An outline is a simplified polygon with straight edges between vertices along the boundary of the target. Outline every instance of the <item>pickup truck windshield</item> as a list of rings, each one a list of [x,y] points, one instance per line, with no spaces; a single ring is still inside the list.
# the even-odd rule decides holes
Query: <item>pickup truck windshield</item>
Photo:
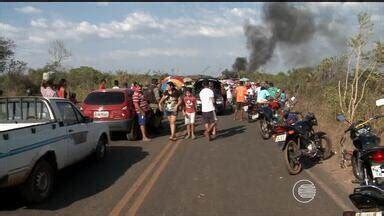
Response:
[[[48,107],[46,105],[41,99],[29,98],[6,98],[4,99],[0,99],[0,123],[19,122],[32,122],[49,121],[51,120]]]
[[[84,101],[85,104],[94,105],[112,105],[121,104],[123,103],[125,99],[124,94],[123,92],[93,92],[88,95]]]

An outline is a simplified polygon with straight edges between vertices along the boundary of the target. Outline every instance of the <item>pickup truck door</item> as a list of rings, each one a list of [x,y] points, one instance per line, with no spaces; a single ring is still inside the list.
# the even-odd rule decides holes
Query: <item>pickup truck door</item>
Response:
[[[1,178],[5,176],[7,173],[7,161],[5,157],[3,156],[6,156],[8,152],[8,148],[6,143],[2,141],[1,143],[0,141],[0,181],[1,183]],[[4,140],[4,138],[2,137],[0,137],[0,140]]]
[[[58,101],[60,102],[56,102],[57,106],[59,109],[62,117],[63,125],[66,129],[69,137],[68,142],[69,142],[68,149],[68,159],[69,163],[72,163],[82,159],[89,153],[89,136],[88,125],[82,120],[78,118],[76,111],[72,104],[68,102],[62,101]]]

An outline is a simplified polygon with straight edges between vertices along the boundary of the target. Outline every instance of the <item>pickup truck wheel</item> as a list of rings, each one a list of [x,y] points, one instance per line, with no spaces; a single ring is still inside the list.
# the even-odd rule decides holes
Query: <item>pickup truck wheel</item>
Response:
[[[98,142],[94,155],[95,160],[97,161],[101,161],[106,157],[107,151],[107,140],[105,138],[101,137]]]
[[[21,193],[28,203],[37,203],[41,202],[50,196],[51,192],[52,192],[55,180],[55,171],[51,164],[45,160],[38,161],[24,185],[21,188]]]

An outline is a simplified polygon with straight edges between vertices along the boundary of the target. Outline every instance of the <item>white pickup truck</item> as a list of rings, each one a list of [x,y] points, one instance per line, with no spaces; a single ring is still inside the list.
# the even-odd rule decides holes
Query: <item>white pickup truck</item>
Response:
[[[31,202],[41,202],[50,195],[55,181],[55,172],[85,158],[92,153],[96,160],[102,160],[106,154],[106,146],[109,142],[109,130],[107,125],[93,122],[88,118],[84,117],[78,109],[68,100],[60,98],[26,97],[0,97],[0,187],[20,186],[21,192],[26,201]]]

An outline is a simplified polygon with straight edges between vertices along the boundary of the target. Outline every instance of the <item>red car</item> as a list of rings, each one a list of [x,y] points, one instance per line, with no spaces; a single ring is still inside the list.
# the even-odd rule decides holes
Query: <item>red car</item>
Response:
[[[133,91],[125,88],[119,89],[110,89],[96,90],[88,94],[80,108],[84,115],[91,118],[95,121],[99,121],[105,123],[109,125],[110,132],[123,132],[127,134],[127,138],[131,140],[135,140],[139,139],[140,133],[132,100]]]

